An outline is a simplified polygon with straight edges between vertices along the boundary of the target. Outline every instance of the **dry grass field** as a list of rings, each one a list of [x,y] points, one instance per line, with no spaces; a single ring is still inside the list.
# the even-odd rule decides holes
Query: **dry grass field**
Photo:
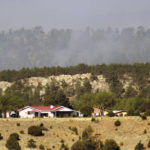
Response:
[[[147,144],[150,138],[150,118],[147,118],[149,119],[143,121],[140,117],[119,117],[119,119],[121,122],[121,126],[120,126],[116,128],[114,125],[114,121],[118,119],[118,117],[110,118],[108,117],[104,117],[102,118],[96,118],[100,121],[96,122],[91,122],[91,118],[63,118],[51,119],[45,118],[23,119],[0,119],[0,132],[2,135],[4,139],[0,141],[0,150],[7,150],[5,146],[6,141],[11,133],[15,133],[13,132],[19,133],[20,137],[21,140],[19,142],[22,148],[22,150],[29,150],[29,148],[27,148],[27,144],[28,140],[33,139],[36,141],[37,146],[36,150],[38,150],[39,145],[42,144],[45,146],[45,149],[49,148],[53,150],[59,150],[61,143],[61,139],[63,139],[70,148],[72,144],[79,139],[79,136],[81,136],[83,130],[89,125],[93,128],[94,132],[93,134],[97,134],[98,138],[102,140],[103,141],[105,141],[105,139],[111,138],[115,139],[118,144],[123,143],[122,147],[121,145],[121,150],[134,150],[135,145],[141,140],[144,144],[147,150]],[[47,127],[50,130],[46,131],[42,131],[44,132],[44,136],[39,137],[35,137],[30,135],[28,135],[27,131],[29,126],[34,125],[40,125],[42,122],[46,128]],[[68,128],[70,127],[77,127],[79,135],[77,135],[72,131]],[[24,134],[20,134],[20,130],[24,130]],[[147,133],[143,133],[146,128]],[[20,123],[20,126],[17,126],[17,123]]]

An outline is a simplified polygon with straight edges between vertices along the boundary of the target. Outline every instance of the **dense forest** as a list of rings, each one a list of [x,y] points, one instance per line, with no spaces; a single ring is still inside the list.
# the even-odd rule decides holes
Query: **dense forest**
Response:
[[[132,27],[120,29],[114,29],[110,28],[104,29],[97,29],[87,28],[83,30],[78,31],[69,29],[52,29],[48,32],[44,32],[41,26],[37,26],[32,29],[27,29],[9,30],[8,32],[0,31],[0,70],[9,69],[15,69],[28,68],[50,66],[65,66],[76,65],[80,63],[83,63],[91,65],[100,64],[120,63],[122,64],[140,62],[150,62],[150,45],[149,41],[150,37],[150,29],[146,29],[141,26],[137,28]]]

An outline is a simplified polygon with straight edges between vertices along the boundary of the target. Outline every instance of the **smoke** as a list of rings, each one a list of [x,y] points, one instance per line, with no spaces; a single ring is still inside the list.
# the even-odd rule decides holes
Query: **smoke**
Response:
[[[150,62],[150,41],[149,43],[150,35],[150,29],[146,29],[142,26],[135,28],[131,27],[120,30],[116,28],[99,29],[87,28],[83,30],[59,29],[53,29],[48,32],[43,31],[42,27],[38,26],[31,29],[26,29],[22,28],[18,30],[9,30],[9,32],[0,32],[0,70],[7,69],[20,69],[24,67],[32,68],[33,67],[56,66],[65,66],[76,65],[80,63],[83,63],[91,65],[96,64],[108,64],[113,63],[130,64],[138,62],[141,63]]]
[[[150,36],[150,23],[149,19],[150,9],[149,10],[150,0],[123,0],[125,1],[117,0],[110,1],[106,0],[62,0],[64,1],[56,0],[15,0],[12,1],[8,0],[4,1],[0,1],[0,18],[1,22],[0,27],[0,70],[7,69],[20,69],[24,67],[33,67],[56,66],[58,65],[63,66],[75,65],[81,63],[85,63],[91,65],[96,64],[125,63],[146,62],[150,62],[150,42],[149,44]],[[110,26],[111,28],[106,28]]]

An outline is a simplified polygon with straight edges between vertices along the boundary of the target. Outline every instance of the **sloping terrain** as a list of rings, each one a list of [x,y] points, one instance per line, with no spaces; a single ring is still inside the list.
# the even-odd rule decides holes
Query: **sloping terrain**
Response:
[[[0,149],[2,150],[6,150],[5,144],[7,139],[11,133],[17,132],[20,136],[20,140],[19,142],[23,150],[29,150],[29,148],[27,148],[27,144],[28,140],[33,139],[36,141],[36,144],[38,148],[40,144],[44,144],[45,148],[50,148],[54,150],[59,150],[61,143],[62,138],[66,142],[64,143],[69,145],[69,149],[73,143],[78,140],[80,135],[82,135],[82,131],[90,124],[94,131],[93,135],[97,134],[99,139],[103,141],[106,139],[112,138],[115,139],[118,144],[122,143],[121,150],[133,150],[136,144],[141,140],[141,141],[148,150],[147,145],[147,144],[150,138],[150,118],[144,121],[139,117],[120,117],[119,119],[121,122],[121,126],[117,127],[117,129],[114,125],[114,121],[118,119],[117,117],[112,118],[106,117],[102,118],[98,118],[99,122],[91,122],[91,118],[62,118],[50,119],[42,118],[44,119],[39,118],[31,119],[0,119],[0,132],[4,138],[4,139],[0,141]],[[27,130],[29,126],[34,125],[40,125],[42,122],[47,129],[48,127],[48,131],[44,131],[45,135],[40,137],[36,137],[29,135],[28,136]],[[78,130],[79,135],[77,135],[72,131],[68,128],[71,127],[76,127]],[[24,130],[24,134],[20,134],[20,130]],[[146,128],[147,133],[143,133]],[[17,123],[20,123],[20,126],[17,126]]]

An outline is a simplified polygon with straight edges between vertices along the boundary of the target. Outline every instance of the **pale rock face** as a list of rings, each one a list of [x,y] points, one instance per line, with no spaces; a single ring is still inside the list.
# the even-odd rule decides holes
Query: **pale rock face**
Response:
[[[103,75],[97,75],[97,80],[93,80],[93,81],[90,80],[91,76],[91,73],[86,73],[88,74],[84,74],[68,75],[50,76],[46,78],[42,77],[33,77],[26,79],[22,80],[25,86],[31,86],[33,89],[33,93],[35,89],[35,88],[39,86],[41,87],[40,95],[44,95],[45,93],[45,89],[47,85],[49,85],[54,79],[57,83],[59,87],[60,86],[63,90],[62,86],[62,82],[66,82],[68,86],[68,90],[74,88],[75,90],[75,85],[79,82],[80,82],[82,86],[85,78],[89,79],[90,83],[92,87],[92,91],[93,93],[99,91],[110,91],[110,86],[106,79]],[[138,91],[138,85],[137,87],[136,83],[133,83],[133,79],[132,77],[128,75],[124,75],[122,79],[119,80],[123,83],[123,88],[126,90],[130,84]],[[0,84],[0,89],[2,89],[2,92],[6,92],[5,91],[8,87],[12,86],[13,83],[1,81]]]
[[[127,89],[130,85],[132,85],[133,88],[137,91],[139,91],[137,83],[133,82],[133,80],[132,76],[130,76],[126,74],[124,74],[122,78],[121,80],[120,78],[120,80],[123,85],[123,87],[126,91]]]
[[[74,88],[76,84],[79,80],[82,86],[83,84],[83,82],[85,78],[89,79],[90,83],[92,87],[92,91],[94,92],[99,91],[109,91],[110,89],[109,90],[109,85],[106,81],[106,80],[103,75],[99,75],[97,76],[98,80],[97,81],[93,80],[95,81],[90,81],[91,74],[90,73],[84,74],[68,75],[51,76],[50,76],[46,78],[40,77],[33,77],[29,78],[26,84],[30,86],[32,86],[36,87],[40,84],[43,88],[43,90],[46,86],[47,85],[51,83],[54,78],[61,87],[63,81],[64,81],[70,86],[72,86],[73,84]],[[44,91],[43,91],[40,92],[43,94],[44,94]]]
[[[12,86],[13,83],[8,82],[4,81],[0,81],[0,88],[2,91],[3,94],[7,88]]]

